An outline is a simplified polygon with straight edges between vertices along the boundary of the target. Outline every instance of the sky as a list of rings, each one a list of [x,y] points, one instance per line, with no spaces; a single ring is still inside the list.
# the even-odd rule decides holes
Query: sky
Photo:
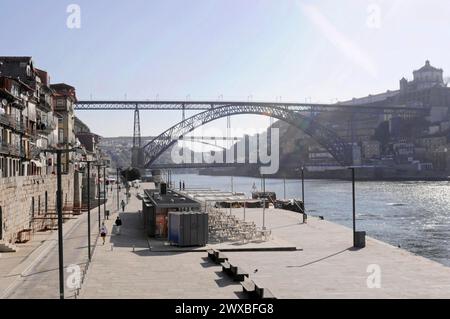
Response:
[[[36,66],[49,72],[52,83],[64,82],[75,86],[79,100],[155,100],[218,100],[287,101],[332,103],[398,88],[401,77],[412,78],[412,71],[421,67],[429,59],[434,66],[444,69],[444,76],[450,76],[450,2],[443,0],[239,0],[135,0],[122,1],[100,0],[21,0],[0,0],[0,55],[15,55],[32,56]],[[133,111],[80,111],[75,114],[95,132],[103,136],[118,136],[133,135]],[[141,135],[157,135],[181,120],[181,113],[170,111],[141,111]],[[238,128],[264,129],[270,124],[268,118],[248,115],[231,117],[232,126]],[[80,28],[68,28],[74,12],[68,9],[72,3],[80,8]],[[207,125],[225,130],[227,121],[219,120]]]

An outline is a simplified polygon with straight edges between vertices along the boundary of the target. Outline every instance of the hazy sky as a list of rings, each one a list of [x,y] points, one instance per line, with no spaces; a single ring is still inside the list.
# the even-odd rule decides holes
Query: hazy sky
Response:
[[[120,1],[98,0],[82,1],[46,0],[34,1],[0,0],[0,55],[32,55],[36,65],[50,72],[52,82],[64,82],[76,86],[79,99],[156,99],[185,99],[188,94],[191,99],[216,99],[222,94],[224,100],[275,100],[280,96],[283,101],[308,101],[328,103],[397,88],[399,79],[403,76],[411,78],[413,69],[421,67],[428,58],[434,66],[450,70],[450,2],[443,0],[317,0],[313,1],[249,0],[152,0],[136,0]],[[96,132],[105,136],[132,135],[133,112],[97,112],[78,112],[78,116]],[[181,113],[170,112],[141,112],[142,135],[157,135],[181,119]],[[240,116],[232,118],[232,125],[238,127],[263,127],[269,124],[268,118]],[[73,3],[81,7],[81,29],[67,28],[67,6]],[[224,121],[216,121],[213,126],[225,128]]]

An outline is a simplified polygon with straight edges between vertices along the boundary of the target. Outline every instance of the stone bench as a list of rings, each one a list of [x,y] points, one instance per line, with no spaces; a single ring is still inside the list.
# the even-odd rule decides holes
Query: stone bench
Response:
[[[213,249],[209,249],[207,250],[208,256],[208,257],[211,261],[215,261],[215,256],[214,251]]]
[[[227,261],[225,261],[221,263],[222,269],[222,271],[228,275],[231,275],[231,264]]]
[[[248,279],[250,278],[246,278],[240,283],[243,289],[243,292],[247,294],[251,299],[277,299],[274,295],[268,288],[264,288],[253,280]]]
[[[256,290],[255,292],[256,287],[255,283],[251,280],[247,278],[244,279],[244,280],[240,282],[241,285],[243,289],[243,292],[247,294],[250,298],[255,296],[256,294]]]
[[[228,260],[228,257],[224,254],[217,250],[213,249],[208,249],[210,250],[207,250],[209,259],[217,264],[223,263],[223,262]]]
[[[238,281],[240,282],[244,281],[246,277],[248,278],[249,276],[247,272],[241,268],[237,266],[230,265],[231,274],[233,278],[234,281]]]

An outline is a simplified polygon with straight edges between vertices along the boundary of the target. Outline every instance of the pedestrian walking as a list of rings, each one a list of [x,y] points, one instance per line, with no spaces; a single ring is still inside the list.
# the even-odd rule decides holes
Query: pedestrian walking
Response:
[[[122,210],[124,213],[125,207],[126,205],[124,200],[122,200],[121,203]]]
[[[182,185],[182,189],[185,190],[185,182],[183,181]]]
[[[122,221],[120,217],[121,216],[117,216],[116,220],[115,221],[116,228],[118,236],[119,234],[120,236],[120,231],[122,223]]]
[[[107,233],[107,229],[103,221],[101,228],[100,229],[100,234],[103,241],[103,246],[105,243],[105,241]]]

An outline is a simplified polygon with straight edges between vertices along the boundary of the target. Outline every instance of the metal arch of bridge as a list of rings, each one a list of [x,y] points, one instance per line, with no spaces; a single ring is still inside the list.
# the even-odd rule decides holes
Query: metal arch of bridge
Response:
[[[256,106],[267,107],[277,107],[299,112],[312,112],[312,113],[336,111],[346,112],[396,114],[409,115],[413,116],[428,112],[424,109],[419,107],[410,107],[390,105],[382,106],[383,105],[335,104],[300,103],[265,102],[213,101],[77,101],[75,105],[75,110],[136,110],[137,107],[140,110],[174,110],[178,111],[191,110],[197,110],[202,111],[214,109],[226,106],[245,106],[252,107]]]
[[[210,122],[224,117],[236,115],[247,114],[263,115],[273,117],[288,123],[298,128],[310,136],[321,145],[343,166],[347,166],[352,165],[351,146],[338,136],[335,132],[320,124],[311,117],[306,117],[297,112],[284,108],[278,107],[271,105],[257,105],[244,103],[240,105],[226,105],[196,114],[173,126],[148,143],[143,147],[144,155],[144,162],[143,168],[151,168],[152,165],[160,155],[184,136],[195,129]]]

